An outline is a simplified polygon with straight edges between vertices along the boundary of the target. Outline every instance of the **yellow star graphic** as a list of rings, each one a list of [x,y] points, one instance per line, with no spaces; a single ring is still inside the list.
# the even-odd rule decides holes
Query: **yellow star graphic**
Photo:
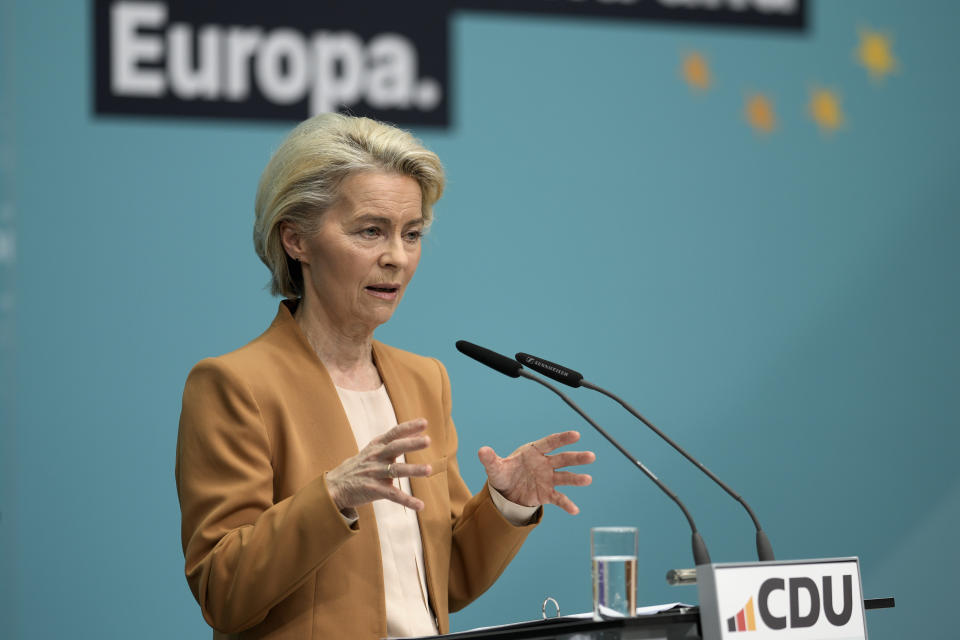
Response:
[[[696,52],[692,52],[687,54],[684,58],[682,66],[682,73],[685,80],[690,87],[697,90],[704,91],[708,89],[712,82],[711,74],[709,66],[704,56]]]
[[[810,115],[823,132],[831,132],[839,128],[845,122],[839,96],[831,90],[822,88],[816,88],[812,91],[808,107]]]
[[[891,50],[892,39],[883,33],[869,29],[859,29],[860,43],[856,51],[857,60],[868,70],[872,79],[877,80],[883,80],[885,76],[890,74],[898,69],[898,63]]]
[[[754,130],[763,134],[770,134],[776,127],[776,118],[773,106],[771,100],[764,95],[759,93],[755,93],[747,96],[745,108],[745,114],[747,121]]]

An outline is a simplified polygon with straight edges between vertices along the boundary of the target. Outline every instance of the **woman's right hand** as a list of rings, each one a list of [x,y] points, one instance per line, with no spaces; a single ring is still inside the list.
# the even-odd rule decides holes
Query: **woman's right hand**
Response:
[[[400,455],[429,447],[430,438],[423,433],[428,425],[426,419],[419,418],[398,425],[369,443],[356,455],[346,460],[326,474],[327,485],[334,502],[341,511],[349,510],[361,505],[380,499],[386,499],[417,511],[423,510],[423,501],[405,493],[394,483],[394,479],[402,477],[426,477],[432,472],[429,464],[411,464],[394,462]]]

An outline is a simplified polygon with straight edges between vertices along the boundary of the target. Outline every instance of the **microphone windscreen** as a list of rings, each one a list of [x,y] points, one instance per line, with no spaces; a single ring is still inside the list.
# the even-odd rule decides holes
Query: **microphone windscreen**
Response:
[[[456,348],[462,353],[483,364],[496,370],[505,375],[515,378],[519,377],[519,372],[522,368],[521,364],[505,356],[475,344],[459,339],[456,343]]]
[[[528,367],[554,380],[572,387],[580,387],[583,376],[578,372],[555,363],[524,353],[520,352],[516,354],[516,360],[523,365]]]

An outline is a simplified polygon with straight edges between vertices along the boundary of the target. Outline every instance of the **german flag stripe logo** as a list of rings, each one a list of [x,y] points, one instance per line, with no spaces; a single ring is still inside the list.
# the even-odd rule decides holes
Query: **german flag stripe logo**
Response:
[[[751,597],[747,602],[744,607],[733,616],[727,618],[727,628],[729,632],[752,631],[756,631],[756,622],[753,598]]]

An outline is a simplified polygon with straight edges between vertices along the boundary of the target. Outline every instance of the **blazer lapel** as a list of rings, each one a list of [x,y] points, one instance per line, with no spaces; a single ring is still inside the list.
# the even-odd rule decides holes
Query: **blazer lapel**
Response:
[[[416,415],[417,407],[415,399],[410,396],[407,385],[403,384],[395,363],[381,343],[374,341],[373,346],[374,361],[386,388],[399,424],[422,416]],[[407,461],[419,463],[422,452],[418,451],[406,455]]]
[[[292,379],[288,382],[288,386],[300,387],[300,395],[310,400],[312,419],[316,421],[305,433],[309,435],[312,450],[325,458],[328,464],[337,464],[359,453],[357,443],[332,379],[292,315],[296,308],[296,301],[286,300],[281,302],[277,315],[266,335],[267,339],[281,350],[289,363]]]

